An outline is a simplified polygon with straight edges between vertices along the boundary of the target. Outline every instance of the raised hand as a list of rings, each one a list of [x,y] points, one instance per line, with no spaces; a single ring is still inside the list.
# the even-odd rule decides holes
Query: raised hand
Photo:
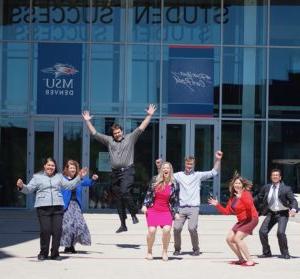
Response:
[[[22,189],[24,184],[22,180],[20,179],[18,179],[16,183],[16,186],[20,189]]]
[[[215,206],[218,204],[218,200],[213,198],[209,198],[208,201],[209,204]]]
[[[221,160],[223,156],[223,152],[219,150],[217,152],[216,150],[215,157],[217,160]]]
[[[79,175],[81,178],[87,175],[88,173],[88,169],[89,168],[85,167],[83,168],[79,171]]]
[[[157,108],[156,107],[154,104],[150,104],[148,108],[149,109],[146,109],[147,114],[151,116],[154,114]]]
[[[97,174],[93,174],[92,176],[92,180],[96,181],[97,179],[98,181],[98,177],[99,178]]]
[[[89,121],[94,117],[90,115],[89,111],[83,111],[82,116],[85,121]]]

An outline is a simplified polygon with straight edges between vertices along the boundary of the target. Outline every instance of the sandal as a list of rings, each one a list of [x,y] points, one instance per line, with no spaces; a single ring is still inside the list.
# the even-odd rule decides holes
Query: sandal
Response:
[[[247,261],[243,260],[236,260],[234,261],[230,261],[229,264],[238,265],[242,265]]]
[[[245,262],[241,264],[241,266],[248,267],[255,266],[257,263],[250,261],[252,262],[249,262],[245,261]]]

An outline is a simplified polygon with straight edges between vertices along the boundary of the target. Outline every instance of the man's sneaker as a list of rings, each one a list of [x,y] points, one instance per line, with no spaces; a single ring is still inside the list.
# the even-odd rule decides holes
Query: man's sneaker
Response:
[[[193,251],[191,255],[194,256],[198,256],[202,253],[198,250],[194,250],[196,251]]]
[[[122,225],[116,230],[116,233],[119,233],[124,232],[128,230],[126,226]]]

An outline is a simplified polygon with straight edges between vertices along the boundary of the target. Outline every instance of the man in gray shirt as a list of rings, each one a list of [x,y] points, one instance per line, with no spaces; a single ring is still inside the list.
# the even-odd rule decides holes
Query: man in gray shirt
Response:
[[[134,181],[134,176],[135,172],[134,167],[134,146],[139,137],[149,124],[153,114],[156,112],[156,106],[151,103],[146,111],[147,115],[138,128],[137,128],[131,133],[124,135],[121,125],[115,124],[111,127],[112,137],[97,132],[91,121],[92,117],[88,111],[84,111],[82,115],[92,136],[107,147],[109,152],[112,170],[112,192],[116,200],[116,204],[121,224],[116,233],[127,231],[126,222],[126,209],[127,207],[132,217],[132,220],[134,224],[139,222],[136,216],[138,210],[132,198],[131,191]]]
[[[198,222],[198,218],[200,202],[200,194],[201,182],[205,180],[209,179],[217,175],[220,167],[220,164],[223,154],[221,151],[217,151],[215,155],[215,159],[214,168],[210,171],[201,172],[197,171],[194,171],[195,161],[194,157],[190,156],[185,159],[185,171],[175,173],[174,176],[176,181],[179,185],[180,189],[179,194],[179,212],[180,218],[174,221],[174,244],[175,250],[173,254],[176,255],[180,255],[181,245],[181,232],[183,227],[186,220],[188,220],[188,228],[190,235],[193,248],[193,252],[192,255],[197,256],[200,254],[199,248],[198,231],[197,233]]]

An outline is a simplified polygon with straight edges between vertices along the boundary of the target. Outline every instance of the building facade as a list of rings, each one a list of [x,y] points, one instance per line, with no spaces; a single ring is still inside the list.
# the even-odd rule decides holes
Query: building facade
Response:
[[[93,116],[94,124],[98,131],[108,133],[112,123],[119,122],[127,133],[136,128],[145,116],[145,109],[150,102],[156,104],[158,109],[151,123],[136,145],[136,184],[133,190],[137,203],[141,201],[149,180],[155,172],[154,161],[159,155],[172,163],[176,172],[183,169],[185,156],[194,155],[197,161],[196,170],[208,170],[213,166],[214,152],[221,148],[224,154],[220,176],[204,184],[201,193],[204,211],[209,209],[205,205],[209,191],[225,201],[228,191],[228,181],[236,170],[253,182],[256,189],[268,181],[270,169],[276,167],[282,169],[285,182],[293,187],[295,192],[300,192],[300,1],[292,0],[123,0],[0,0],[0,63],[1,69],[0,90],[0,208],[32,208],[34,197],[19,194],[14,184],[19,176],[27,181],[42,167],[41,159],[53,155],[61,170],[68,157],[76,160],[101,177],[99,183],[85,192],[84,209],[114,207],[109,195],[110,169],[107,151],[102,145],[90,137],[80,115],[81,110],[89,110]],[[73,55],[75,66],[63,58]],[[60,56],[55,63],[49,62],[56,55]]]

